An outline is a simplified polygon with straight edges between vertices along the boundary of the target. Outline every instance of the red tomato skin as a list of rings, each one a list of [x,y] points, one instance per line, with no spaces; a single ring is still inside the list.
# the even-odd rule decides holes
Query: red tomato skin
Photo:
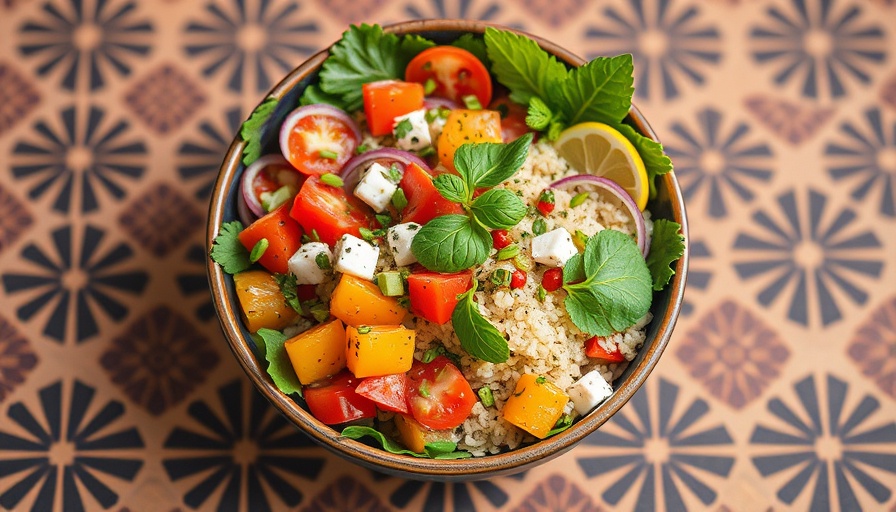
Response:
[[[437,83],[432,95],[442,97],[461,102],[463,97],[471,94],[475,95],[483,107],[490,104],[492,96],[492,84],[490,74],[484,65],[475,55],[464,49],[452,46],[435,46],[422,51],[409,62],[405,72],[405,81],[423,83],[432,78]]]
[[[328,173],[338,173],[347,160],[352,157],[360,141],[355,128],[349,127],[346,123],[350,120],[343,120],[331,115],[311,114],[298,120],[289,135],[287,150],[284,155],[291,164],[300,172],[307,175],[320,175]],[[312,147],[318,139],[329,139],[334,144],[325,144],[326,149],[332,151],[338,147],[337,157],[333,159],[319,156],[320,148]],[[310,134],[315,136],[305,137]]]
[[[445,324],[450,320],[455,307],[458,302],[457,295],[464,293],[472,287],[472,271],[466,271],[450,274],[427,271],[410,274],[407,279],[410,308],[412,313],[436,324]]]
[[[448,214],[463,214],[463,209],[459,203],[452,202],[444,198],[433,185],[432,177],[417,164],[412,163],[406,167],[405,172],[399,184],[403,191],[408,202],[402,213],[402,222],[413,222],[422,225],[436,217]]]
[[[527,272],[520,270],[515,270],[512,274],[510,285],[510,289],[516,289],[523,288],[527,281]]]
[[[508,97],[504,96],[494,100],[488,109],[500,111],[501,115],[501,133],[503,142],[508,143],[513,141],[525,134],[533,131],[526,123],[527,109],[523,106],[510,100]]]
[[[585,341],[585,352],[588,357],[602,360],[608,363],[617,363],[625,361],[625,357],[617,347],[611,352],[609,352],[598,343],[599,338],[595,336]]]
[[[498,250],[502,249],[508,246],[513,242],[513,238],[507,230],[503,229],[495,229],[491,231],[493,243],[493,247]]]
[[[343,371],[337,374],[311,386],[306,386],[303,390],[303,396],[313,416],[323,423],[330,425],[335,425],[365,418],[373,418],[376,414],[376,406],[374,402],[355,391],[359,381],[347,371]]]
[[[365,114],[369,130],[374,137],[392,133],[395,118],[423,108],[424,100],[424,89],[422,84],[395,80],[385,80],[363,84],[362,90]]]
[[[543,216],[547,216],[555,209],[555,204],[545,201],[538,201],[537,205],[536,207]]]
[[[291,204],[287,202],[264,216],[259,218],[239,233],[238,238],[244,247],[250,252],[261,239],[266,238],[269,244],[264,253],[258,261],[263,267],[273,273],[284,274],[288,272],[288,259],[299,249],[303,232],[301,227],[289,214]]]
[[[318,176],[311,176],[303,184],[290,212],[290,216],[300,224],[306,233],[310,235],[315,231],[321,242],[333,246],[343,234],[348,233],[360,238],[360,227],[371,228],[375,222],[375,216],[368,206],[354,196],[346,193],[344,189],[323,184]]]
[[[374,377],[369,377],[362,380],[355,391],[359,394],[373,401],[379,409],[387,411],[398,412],[408,414],[407,393],[407,374],[401,373]]]
[[[562,286],[563,272],[561,268],[553,268],[546,270],[542,278],[542,286],[546,291],[551,292],[558,290]]]
[[[477,400],[476,395],[459,369],[444,356],[439,356],[429,363],[416,361],[407,375],[408,381],[407,393],[409,410],[416,421],[431,429],[439,430],[457,427],[468,417]]]

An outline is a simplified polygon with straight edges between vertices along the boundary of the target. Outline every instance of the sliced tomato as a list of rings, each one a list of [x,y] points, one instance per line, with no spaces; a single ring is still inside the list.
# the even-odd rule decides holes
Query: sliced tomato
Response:
[[[306,105],[298,108],[289,114],[284,121],[280,134],[280,144],[283,155],[297,170],[308,175],[331,173],[338,173],[345,163],[354,155],[361,136],[358,126],[350,116],[340,109],[327,105]]]
[[[617,363],[625,361],[625,357],[618,348],[619,347],[614,346],[613,350],[609,351],[599,344],[599,337],[595,336],[585,341],[585,352],[588,357],[598,359],[608,363]]]
[[[507,96],[505,96],[495,99],[489,107],[490,110],[494,110],[499,112],[501,120],[501,135],[504,142],[508,143],[533,130],[529,128],[526,122],[527,111],[526,107],[512,101]]]
[[[464,96],[475,95],[482,106],[486,106],[491,102],[492,94],[492,84],[490,75],[484,64],[472,53],[462,48],[446,45],[432,47],[423,51],[410,61],[405,71],[405,79],[410,82],[424,83],[431,79],[435,84],[433,95],[446,98],[460,102]]]
[[[463,210],[460,204],[448,200],[440,194],[433,184],[433,179],[428,173],[415,163],[411,163],[406,168],[399,185],[404,193],[408,203],[402,212],[402,222],[413,222],[423,225],[433,218],[451,213],[462,214]]]
[[[365,418],[373,418],[376,414],[376,407],[373,401],[357,393],[356,388],[360,382],[346,370],[304,388],[302,394],[313,416],[327,425],[335,425]]]
[[[356,389],[357,393],[371,400],[382,410],[395,412],[408,413],[407,396],[407,375],[404,373],[364,378]]]
[[[454,428],[461,424],[469,415],[477,400],[476,395],[459,369],[444,356],[439,356],[429,363],[416,361],[407,375],[408,380],[407,393],[409,410],[416,421],[429,428],[437,430]]]
[[[423,108],[424,102],[424,90],[422,84],[395,80],[385,80],[363,84],[362,89],[365,114],[369,130],[374,137],[392,133],[395,118]]]
[[[502,142],[501,133],[501,122],[500,115],[497,111],[489,110],[477,110],[457,109],[451,111],[437,142],[437,150],[440,163],[452,172],[456,172],[454,165],[454,156],[457,148],[466,143],[493,142],[498,143]]]
[[[375,216],[368,206],[354,196],[347,194],[343,188],[330,186],[321,182],[319,177],[313,176],[307,179],[300,190],[290,213],[291,217],[297,221],[309,236],[315,233],[321,242],[333,246],[343,234],[348,233],[360,238],[360,227],[371,228],[375,225]]]
[[[443,324],[449,321],[458,302],[457,296],[469,290],[472,285],[472,271],[469,270],[450,274],[427,271],[410,274],[407,279],[410,308],[412,313],[434,323]]]
[[[255,221],[239,233],[238,238],[244,247],[251,252],[255,245],[263,239],[267,239],[268,247],[257,261],[270,272],[283,274],[288,273],[288,259],[300,248],[303,232],[301,227],[290,215],[291,202],[287,202]]]

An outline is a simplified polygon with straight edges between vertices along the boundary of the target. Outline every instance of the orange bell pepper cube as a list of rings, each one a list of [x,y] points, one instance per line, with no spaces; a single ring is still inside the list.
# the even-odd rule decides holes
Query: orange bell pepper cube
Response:
[[[457,172],[454,165],[454,157],[457,149],[463,144],[488,142],[499,143],[503,142],[502,135],[501,117],[499,111],[489,110],[476,110],[456,109],[451,111],[437,143],[438,156],[441,164],[453,173]]]
[[[248,330],[253,333],[262,328],[279,330],[294,322],[298,317],[297,312],[289,306],[278,284],[271,273],[264,270],[248,270],[234,275],[234,284],[241,311],[241,315]]]
[[[345,335],[346,341],[345,351],[347,367],[355,377],[361,378],[408,372],[412,367],[415,344],[415,331],[400,325],[392,326],[363,326],[359,327],[347,326]]]
[[[373,136],[387,135],[392,133],[395,118],[423,108],[425,91],[423,84],[396,80],[383,80],[362,84],[362,90],[365,114],[369,130]]]
[[[406,315],[406,310],[400,306],[396,298],[384,296],[378,286],[368,281],[344,273],[331,296],[330,313],[341,320],[347,325],[355,326],[368,325],[399,325]]]
[[[344,345],[345,341],[345,327],[339,319],[334,319],[326,323],[318,325],[307,330],[286,341],[284,347],[301,384],[306,385],[337,373],[346,366]]]
[[[292,202],[288,201],[246,227],[239,233],[238,238],[244,247],[251,252],[257,243],[263,239],[267,240],[268,246],[257,262],[272,273],[288,274],[288,260],[300,248],[303,232],[301,227],[289,214]]]
[[[406,198],[408,203],[401,213],[403,222],[413,222],[423,225],[434,218],[445,214],[463,214],[463,209],[460,204],[450,201],[441,195],[433,184],[433,177],[417,164],[412,163],[407,166],[399,184]]]
[[[449,321],[458,302],[457,296],[472,288],[472,271],[468,270],[451,274],[445,274],[428,271],[410,274],[407,279],[409,300],[411,312],[433,323],[443,324]]]
[[[555,385],[531,374],[525,374],[520,377],[513,393],[506,402],[502,410],[502,415],[504,419],[540,439],[544,439],[558,421],[569,398],[562,390]]]

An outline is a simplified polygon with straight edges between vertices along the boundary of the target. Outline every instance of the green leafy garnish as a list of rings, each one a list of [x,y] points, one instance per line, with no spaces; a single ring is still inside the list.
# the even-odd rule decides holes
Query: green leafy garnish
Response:
[[[246,166],[260,157],[262,152],[261,141],[264,126],[276,108],[278,100],[273,97],[269,97],[256,107],[247,120],[243,121],[240,131],[241,138],[247,143],[242,152],[242,161]]]
[[[489,254],[491,237],[486,229],[472,221],[471,216],[456,214],[451,214],[434,218],[421,228],[412,241],[411,249],[418,261],[428,269],[446,273],[458,272],[483,263]]]
[[[656,194],[656,178],[673,170],[673,165],[670,158],[664,153],[662,144],[642,135],[632,127],[624,123],[618,123],[613,126],[629,140],[636,149],[644,162],[648,178],[649,190],[649,197],[654,198]]]
[[[301,395],[301,385],[286,351],[283,345],[288,338],[281,332],[271,329],[261,328],[254,337],[257,344],[260,340],[264,344],[265,357],[269,364],[267,370],[275,385],[285,394],[297,393]]]
[[[629,112],[633,91],[633,61],[631,53],[611,57],[597,57],[584,65],[571,70],[566,78],[560,81],[551,82],[548,87],[548,98],[541,97],[558,111],[562,113],[567,124],[573,125],[586,121],[610,120],[615,121],[622,120]]]
[[[652,282],[651,275],[636,243],[630,236],[615,230],[605,229],[588,239],[584,254],[577,254],[568,260],[563,271],[564,289],[568,292],[564,304],[573,323],[581,330],[592,335],[606,336],[623,331],[633,325],[647,313],[652,300]]]
[[[470,211],[479,222],[492,229],[508,229],[518,224],[527,212],[527,207],[515,194],[505,189],[491,189],[476,198],[470,206]]]
[[[548,105],[537,96],[533,96],[530,100],[528,107],[527,115],[525,120],[527,125],[531,128],[540,131],[546,130],[555,116]]]
[[[510,89],[510,100],[523,105],[528,105],[532,96],[536,96],[542,99],[547,99],[549,93],[548,84],[566,78],[567,70],[565,65],[539,47],[536,42],[527,37],[490,27],[485,30],[484,39],[491,64],[490,69],[499,82]]]
[[[396,138],[401,139],[405,138],[408,133],[413,129],[413,126],[409,119],[404,119],[395,125],[393,132]]]
[[[250,250],[249,260],[251,263],[255,263],[264,255],[270,244],[268,238],[261,238],[253,247],[251,251]]]
[[[394,454],[409,455],[420,458],[428,458],[445,460],[452,459],[459,459],[468,458],[473,455],[469,452],[457,450],[457,444],[449,441],[436,441],[428,443],[424,446],[425,453],[419,453],[403,448],[400,444],[386,436],[374,428],[365,426],[348,426],[342,430],[341,435],[356,440],[366,436],[371,437],[380,443],[383,449]]]
[[[495,404],[493,393],[491,389],[488,386],[484,386],[478,390],[477,393],[484,407],[489,407]]]
[[[507,144],[495,143],[463,144],[457,149],[454,158],[454,162],[456,169],[467,185],[471,195],[473,190],[486,187],[494,187],[502,183],[513,175],[521,167],[525,160],[533,137],[532,133],[528,133]]]
[[[297,312],[301,314],[303,312],[301,303],[298,298],[297,293],[297,280],[295,275],[291,273],[283,274],[274,273],[273,276],[279,287],[288,305]]]
[[[463,348],[472,356],[487,362],[496,363],[505,362],[509,356],[509,349],[507,341],[501,333],[480,313],[478,304],[472,299],[476,289],[474,279],[474,287],[462,294],[452,314],[452,324]]]
[[[651,274],[653,282],[653,289],[657,291],[662,290],[668,283],[675,272],[670,265],[683,255],[685,247],[685,239],[679,223],[665,219],[658,219],[654,222],[650,252],[647,257],[646,262]]]
[[[563,414],[557,421],[554,427],[547,433],[546,437],[549,437],[559,433],[567,429],[572,426],[573,420],[572,416],[568,414]]]
[[[471,33],[467,33],[462,35],[452,43],[452,46],[458,47],[466,50],[470,52],[488,68],[490,67],[490,61],[488,57],[486,46],[482,38]]]
[[[214,240],[210,255],[213,260],[220,265],[225,273],[234,274],[247,270],[252,264],[249,257],[249,253],[239,240],[238,235],[243,229],[243,224],[239,221],[233,221],[222,224],[219,233]]]

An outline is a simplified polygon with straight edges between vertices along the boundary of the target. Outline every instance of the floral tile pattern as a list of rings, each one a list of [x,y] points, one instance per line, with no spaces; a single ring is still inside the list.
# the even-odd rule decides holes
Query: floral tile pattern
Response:
[[[6,189],[0,185],[0,253],[14,243],[33,223],[33,218],[25,204],[19,200]]]
[[[896,298],[891,298],[873,310],[865,323],[861,325],[852,338],[847,349],[849,356],[862,374],[873,381],[885,394],[896,400]]]
[[[13,391],[23,383],[37,364],[38,358],[27,339],[21,335],[9,321],[0,316],[0,404],[4,401]]]
[[[557,474],[553,474],[540,484],[523,500],[522,505],[516,508],[514,512],[536,512],[561,510],[572,512],[580,512],[599,511],[587,493],[574,483]]]
[[[34,109],[40,103],[40,95],[33,85],[10,64],[0,62],[0,134],[8,130]]]
[[[376,494],[360,482],[348,476],[343,476],[336,480],[313,499],[302,511],[307,512],[317,511],[326,512],[336,512],[350,510],[360,512],[389,512],[390,508],[382,504]]]
[[[795,146],[800,145],[812,139],[820,129],[822,129],[835,113],[835,109],[828,107],[818,107],[801,103],[797,103],[771,96],[755,95],[746,98],[744,103],[746,108],[760,123],[779,136],[779,140],[783,140]]]
[[[143,195],[132,202],[119,218],[122,228],[130,234],[133,240],[144,247],[157,257],[163,257],[183,243],[192,233],[201,228],[204,218],[189,200],[183,198],[175,188],[166,183],[159,183],[152,187]]]
[[[155,132],[164,135],[182,126],[206,100],[200,86],[175,65],[166,63],[149,72],[126,93],[124,100],[136,116]]]

